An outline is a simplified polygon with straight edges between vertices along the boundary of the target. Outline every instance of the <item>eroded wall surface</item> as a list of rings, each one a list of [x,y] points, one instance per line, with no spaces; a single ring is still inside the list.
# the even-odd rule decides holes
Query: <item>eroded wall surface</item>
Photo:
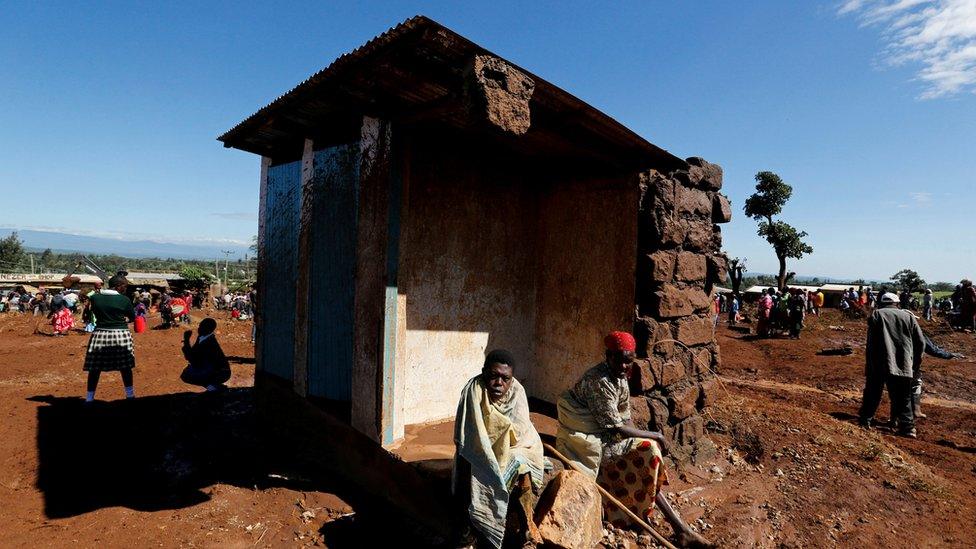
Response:
[[[535,284],[537,264],[535,249],[537,199],[518,167],[491,155],[466,154],[464,149],[426,144],[413,147],[411,153],[407,208],[402,235],[399,292],[405,298],[404,339],[397,357],[397,375],[403,377],[403,392],[399,407],[404,424],[424,422],[453,416],[464,384],[481,370],[486,349],[506,348],[520,360],[518,376],[532,362],[535,319]]]
[[[605,180],[557,180],[550,185],[541,202],[536,328],[536,365],[529,371],[528,390],[531,395],[554,403],[561,392],[573,385],[585,370],[603,360],[603,339],[607,332],[614,330],[630,330],[633,324],[634,310],[637,221],[639,194],[635,179],[609,179]]]
[[[639,193],[636,177],[586,179],[555,175],[556,171],[526,170],[517,158],[495,151],[416,140],[412,150],[402,245],[399,289],[406,313],[400,315],[402,336],[397,358],[399,425],[426,422],[453,416],[462,386],[480,371],[486,350],[505,348],[517,359],[516,376],[524,383],[530,395],[552,402],[587,369],[601,360],[603,338],[608,330],[633,327]]]

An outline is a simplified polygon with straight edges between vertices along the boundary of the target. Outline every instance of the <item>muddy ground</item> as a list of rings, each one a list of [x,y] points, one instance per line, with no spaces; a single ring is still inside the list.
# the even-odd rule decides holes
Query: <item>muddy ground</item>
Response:
[[[173,547],[403,546],[407,536],[385,520],[383,511],[340,480],[303,466],[257,437],[252,410],[253,349],[249,341],[250,324],[219,316],[218,338],[231,359],[234,374],[226,394],[206,395],[179,382],[181,329],[153,330],[136,336],[136,401],[124,401],[118,376],[104,374],[95,406],[82,405],[85,378],[81,369],[87,337],[81,332],[53,339],[48,326],[17,314],[0,316],[0,546]],[[884,429],[864,432],[855,422],[863,374],[863,321],[845,321],[831,311],[824,319],[811,318],[801,340],[759,339],[719,326],[725,396],[709,410],[708,429],[718,448],[713,460],[672,471],[672,490],[679,510],[709,538],[729,547],[812,547],[829,546],[972,547],[976,514],[976,362],[925,359],[925,411],[929,417],[919,422],[919,440],[900,439]],[[923,324],[936,343],[976,357],[974,335],[951,333],[936,322]],[[817,356],[818,349],[846,344],[856,348],[852,356]],[[634,536],[614,535],[609,546],[632,547]],[[887,420],[887,401],[878,416]]]

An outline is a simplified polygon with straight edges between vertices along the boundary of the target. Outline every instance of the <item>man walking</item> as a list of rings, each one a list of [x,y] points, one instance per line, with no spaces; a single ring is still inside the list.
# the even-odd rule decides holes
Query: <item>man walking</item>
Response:
[[[906,310],[898,309],[899,295],[885,292],[880,298],[878,307],[868,319],[865,380],[859,424],[869,429],[880,402],[883,390],[887,387],[893,415],[892,420],[897,420],[900,435],[916,439],[912,401],[913,380],[920,376],[921,359],[925,348],[925,337],[914,315]]]

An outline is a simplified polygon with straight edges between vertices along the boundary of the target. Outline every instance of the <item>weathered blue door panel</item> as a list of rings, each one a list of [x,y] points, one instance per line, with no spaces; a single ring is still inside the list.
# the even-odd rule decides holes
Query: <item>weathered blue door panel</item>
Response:
[[[265,255],[262,287],[264,294],[260,300],[263,318],[262,364],[265,371],[289,381],[293,379],[296,286],[298,267],[298,248],[301,195],[301,161],[269,167],[268,171],[265,228],[265,243],[262,251]]]
[[[353,359],[353,333],[359,170],[359,145],[355,143],[332,147],[315,152],[314,163],[312,215],[310,230],[309,283],[308,296],[309,327],[308,342],[308,394],[330,399],[347,401],[351,399],[351,378]]]

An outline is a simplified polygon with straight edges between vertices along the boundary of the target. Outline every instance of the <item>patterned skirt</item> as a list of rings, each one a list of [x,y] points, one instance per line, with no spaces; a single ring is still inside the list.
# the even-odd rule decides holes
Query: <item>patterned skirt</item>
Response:
[[[632,438],[621,442],[606,449],[597,480],[599,484],[635,514],[648,521],[654,510],[656,497],[661,486],[667,483],[667,475],[661,464],[662,455],[656,443],[648,439]],[[636,525],[628,515],[608,501],[604,500],[605,519],[618,528],[623,528]]]
[[[135,360],[133,352],[133,340],[128,329],[96,329],[91,335],[88,346],[83,371],[113,371],[135,368]]]

